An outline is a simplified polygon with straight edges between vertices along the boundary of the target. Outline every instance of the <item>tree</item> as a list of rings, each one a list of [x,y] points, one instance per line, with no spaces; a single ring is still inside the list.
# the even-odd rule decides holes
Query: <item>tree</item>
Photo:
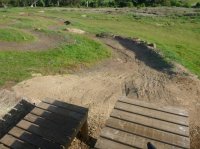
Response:
[[[7,8],[8,4],[9,4],[10,0],[0,0],[1,5],[5,8]]]
[[[115,0],[115,4],[116,3],[118,7],[125,7],[132,6],[133,5],[133,1],[131,0]]]

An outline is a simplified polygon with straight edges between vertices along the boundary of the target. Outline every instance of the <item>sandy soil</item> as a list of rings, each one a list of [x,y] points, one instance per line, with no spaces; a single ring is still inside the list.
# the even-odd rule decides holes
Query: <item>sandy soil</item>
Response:
[[[7,94],[14,96],[18,99],[25,96],[29,102],[38,103],[42,99],[48,97],[62,100],[71,103],[83,106],[89,108],[89,133],[93,140],[97,139],[101,130],[115,103],[121,96],[126,96],[130,98],[148,101],[153,103],[174,106],[179,106],[188,109],[190,116],[190,124],[191,148],[197,149],[200,148],[200,88],[200,81],[195,77],[185,72],[185,70],[180,67],[172,68],[171,65],[166,64],[159,55],[148,48],[147,47],[132,40],[119,37],[105,39],[100,39],[113,50],[113,57],[110,59],[101,63],[94,67],[75,74],[54,76],[40,76],[22,82],[13,87],[11,92],[5,90],[0,92],[0,99],[6,99],[0,102],[0,107],[5,106],[9,96]],[[88,146],[76,139],[72,144],[72,149],[83,148],[88,148]],[[10,98],[11,104],[6,109],[13,107],[11,106],[18,101],[14,98]],[[0,111],[2,114],[6,112],[5,108],[4,110]]]

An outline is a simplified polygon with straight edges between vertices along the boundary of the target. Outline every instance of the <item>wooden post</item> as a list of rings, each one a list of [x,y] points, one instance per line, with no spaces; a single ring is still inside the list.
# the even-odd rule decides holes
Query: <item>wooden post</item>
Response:
[[[88,124],[87,119],[86,121],[83,125],[80,132],[80,136],[82,141],[87,141],[88,139]]]

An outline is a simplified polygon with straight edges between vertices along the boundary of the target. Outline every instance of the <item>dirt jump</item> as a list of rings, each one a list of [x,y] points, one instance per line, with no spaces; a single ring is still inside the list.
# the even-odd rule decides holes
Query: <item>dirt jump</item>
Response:
[[[96,39],[106,44],[113,52],[113,57],[93,67],[83,71],[68,75],[46,76],[39,76],[22,82],[12,87],[11,91],[6,90],[0,91],[0,96],[4,97],[0,104],[1,108],[7,105],[11,107],[20,100],[21,97],[26,97],[27,100],[32,103],[38,103],[42,99],[48,97],[62,100],[71,103],[89,108],[89,134],[92,138],[97,139],[100,133],[100,131],[114,106],[115,102],[122,96],[126,96],[131,99],[144,100],[156,104],[185,107],[189,111],[190,115],[190,126],[191,148],[198,148],[200,145],[200,95],[200,81],[180,66],[171,67],[173,66],[167,63],[160,55],[145,45],[135,40],[119,37],[105,37],[107,38]],[[88,148],[88,146],[78,140],[75,140],[70,148]],[[1,115],[3,115],[8,108],[1,110]],[[90,145],[96,142],[91,140]],[[8,101],[8,99],[13,99],[13,101]]]

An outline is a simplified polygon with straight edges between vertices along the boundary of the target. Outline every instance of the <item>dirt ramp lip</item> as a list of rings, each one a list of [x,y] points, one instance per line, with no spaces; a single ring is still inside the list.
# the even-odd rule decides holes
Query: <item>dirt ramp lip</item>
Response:
[[[124,38],[120,36],[115,36],[114,39],[116,40],[128,50],[134,52],[137,59],[143,62],[148,66],[159,71],[170,71],[170,73],[172,68],[173,68],[172,64],[171,64],[164,59],[161,55],[152,49],[147,47],[147,45],[143,43],[140,43],[138,44],[134,41],[132,39]]]

